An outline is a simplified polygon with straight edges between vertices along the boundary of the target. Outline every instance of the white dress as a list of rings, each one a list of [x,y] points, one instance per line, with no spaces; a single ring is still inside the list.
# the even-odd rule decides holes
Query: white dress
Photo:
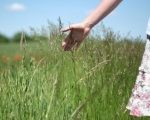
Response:
[[[147,39],[145,47],[145,49],[142,60],[141,64],[139,68],[139,73],[136,80],[134,87],[132,90],[132,93],[128,103],[126,107],[126,108],[130,110],[130,115],[137,116],[137,117],[144,116],[150,116],[150,40],[148,39]],[[150,35],[150,18],[148,24],[148,25],[146,33],[148,35]]]
[[[149,35],[150,35],[150,17],[149,20],[148,25],[146,33]]]

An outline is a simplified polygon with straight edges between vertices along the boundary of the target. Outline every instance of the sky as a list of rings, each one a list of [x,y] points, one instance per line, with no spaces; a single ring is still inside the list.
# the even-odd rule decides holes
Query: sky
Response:
[[[29,32],[30,31],[30,27],[36,28],[40,28],[42,26],[46,26],[48,20],[54,23],[58,23],[58,18],[61,17],[61,19],[65,26],[69,25],[69,24],[83,21],[94,9],[101,1],[102,0],[47,0],[1,0],[0,3],[0,32],[9,36],[13,36],[14,33],[24,30]],[[119,32],[122,35],[130,35],[134,37],[139,36],[143,38],[147,37],[146,36],[145,32],[146,30],[147,24],[150,14],[150,0],[123,0],[119,6],[116,9],[99,23],[103,22],[104,26],[112,28],[115,32]]]

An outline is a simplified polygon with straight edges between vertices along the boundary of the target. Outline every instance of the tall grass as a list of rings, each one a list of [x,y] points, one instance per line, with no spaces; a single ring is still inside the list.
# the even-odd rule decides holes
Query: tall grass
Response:
[[[80,49],[75,52],[64,52],[60,46],[60,42],[64,37],[58,33],[56,34],[52,33],[47,41],[28,44],[25,52],[18,52],[22,57],[22,59],[16,63],[10,62],[5,64],[1,62],[0,75],[0,119],[3,120],[145,120],[149,118],[137,118],[130,116],[128,111],[125,108],[128,101],[138,73],[138,67],[139,67],[144,49],[145,42],[140,39],[121,37],[111,31],[107,30],[103,38],[97,37],[88,37]],[[9,49],[17,47],[10,44],[7,51],[9,54]],[[14,54],[18,53],[15,49]],[[1,52],[1,55],[7,55]]]

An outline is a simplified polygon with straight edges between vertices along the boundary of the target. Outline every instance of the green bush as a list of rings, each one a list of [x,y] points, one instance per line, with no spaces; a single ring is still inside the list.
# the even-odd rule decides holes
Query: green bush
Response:
[[[0,43],[8,43],[9,42],[9,38],[4,35],[0,33]]]
[[[15,42],[20,42],[21,38],[22,37],[23,37],[23,40],[26,41],[32,41],[32,38],[30,37],[31,36],[26,33],[23,33],[23,36],[22,33],[23,32],[19,32],[13,35],[15,36],[12,37],[12,41]]]

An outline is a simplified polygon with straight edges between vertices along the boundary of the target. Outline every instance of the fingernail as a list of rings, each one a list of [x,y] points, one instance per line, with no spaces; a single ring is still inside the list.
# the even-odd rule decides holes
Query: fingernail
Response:
[[[66,44],[66,42],[62,42],[62,46],[63,48]]]

